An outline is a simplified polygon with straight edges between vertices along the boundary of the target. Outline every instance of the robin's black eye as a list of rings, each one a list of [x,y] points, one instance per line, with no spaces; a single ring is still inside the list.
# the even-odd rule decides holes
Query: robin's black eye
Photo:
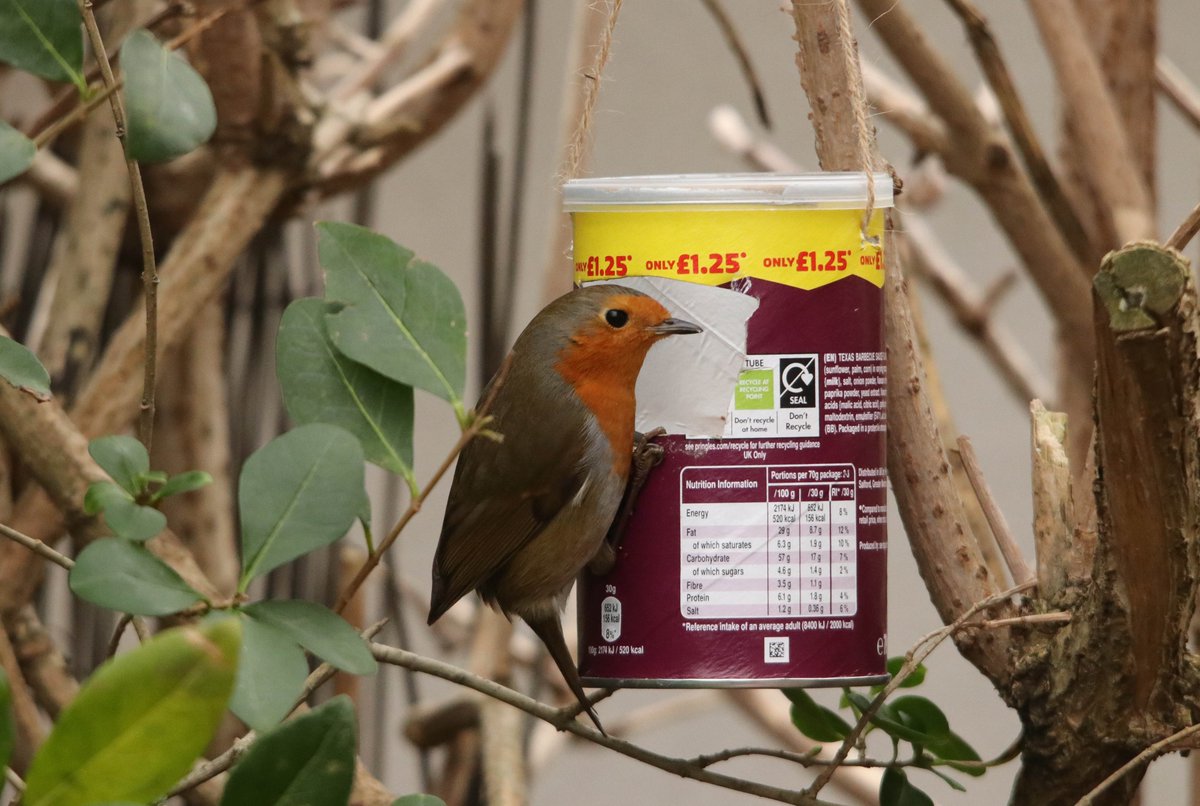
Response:
[[[629,316],[626,311],[618,309],[609,309],[605,314],[605,319],[608,324],[614,328],[621,328],[628,322]]]

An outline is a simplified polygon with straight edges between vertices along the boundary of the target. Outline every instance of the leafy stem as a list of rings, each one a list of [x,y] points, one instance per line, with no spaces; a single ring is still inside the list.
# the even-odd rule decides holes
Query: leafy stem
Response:
[[[149,452],[152,444],[155,403],[155,385],[157,360],[157,288],[159,283],[154,253],[153,238],[146,197],[138,162],[129,157],[124,105],[116,90],[117,82],[94,14],[92,0],[78,0],[79,9],[106,88],[109,92],[109,100],[117,133],[125,152],[142,250],[144,299],[146,328],[142,399],[140,406],[138,437]],[[86,90],[86,82],[81,89]]]

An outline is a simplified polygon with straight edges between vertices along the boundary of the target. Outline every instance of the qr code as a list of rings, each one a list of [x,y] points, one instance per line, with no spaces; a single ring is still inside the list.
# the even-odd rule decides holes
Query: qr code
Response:
[[[789,641],[789,637],[769,637],[764,639],[764,663],[786,663],[790,661]]]

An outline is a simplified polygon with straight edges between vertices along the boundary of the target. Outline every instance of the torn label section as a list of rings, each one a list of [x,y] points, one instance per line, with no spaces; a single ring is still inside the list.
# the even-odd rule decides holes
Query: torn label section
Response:
[[[637,411],[636,428],[642,433],[659,426],[668,433],[697,437],[716,437],[727,435],[730,406],[745,361],[747,323],[759,304],[757,299],[735,291],[663,278],[626,277],[614,283],[648,294],[663,304],[671,315],[701,325],[703,334],[664,339],[653,347],[647,357],[636,386]]]

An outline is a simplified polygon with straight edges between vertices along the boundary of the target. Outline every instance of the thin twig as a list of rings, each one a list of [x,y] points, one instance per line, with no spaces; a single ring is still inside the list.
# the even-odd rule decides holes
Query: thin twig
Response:
[[[1156,61],[1155,77],[1158,87],[1177,109],[1195,128],[1200,129],[1200,91],[1189,81],[1187,77],[1174,63],[1161,54]]]
[[[795,763],[807,768],[830,766],[834,761],[819,757],[820,747],[813,748],[810,752],[802,753],[774,748],[742,747],[727,749],[694,757],[690,761],[698,766],[706,767],[731,759],[751,756],[775,758]],[[905,759],[848,758],[838,762],[838,766],[882,769],[929,768],[930,760],[928,756]],[[987,761],[954,761],[954,765],[984,770],[1007,763],[1019,753],[1020,744],[1019,740],[995,758]]]
[[[1200,229],[1200,203],[1198,203],[1180,224],[1166,241],[1166,246],[1182,251]]]
[[[146,328],[143,385],[138,434],[140,440],[149,452],[152,448],[157,347],[157,294],[158,278],[155,260],[152,229],[149,218],[147,201],[138,162],[130,157],[128,151],[127,126],[123,102],[115,91],[117,84],[93,10],[92,0],[78,0],[78,4],[93,52],[101,71],[105,87],[112,91],[109,98],[117,134],[125,151],[141,245],[143,266],[142,277],[144,296]]]
[[[1182,729],[1171,735],[1149,746],[1124,765],[1110,775],[1077,802],[1074,806],[1092,806],[1105,791],[1126,775],[1138,767],[1174,750],[1176,745],[1188,738],[1200,732],[1200,723]]]
[[[1051,399],[1052,387],[1041,375],[1033,361],[1007,328],[992,315],[1000,284],[983,294],[976,289],[967,275],[946,251],[933,230],[920,213],[907,212],[902,216],[903,228],[897,234],[903,244],[911,247],[910,264],[952,314],[965,335],[975,341],[994,366],[1008,387],[1024,406],[1033,399]]]
[[[1007,523],[1002,511],[993,497],[969,438],[964,435],[958,438],[957,443],[964,470],[970,482],[1015,583],[1024,584],[1036,581],[1036,576],[1029,566]]]
[[[101,89],[85,102],[75,107],[66,114],[56,120],[32,137],[35,146],[40,149],[50,144],[64,131],[71,126],[81,121],[93,110],[106,101],[118,90],[123,86],[124,82],[123,78],[118,80],[114,86]]]
[[[10,767],[6,766],[4,769],[5,773],[5,778],[8,784],[19,794],[23,794],[25,790],[25,783],[15,771]]]
[[[256,732],[251,730],[235,741],[229,749],[215,758],[199,764],[164,797],[164,801],[196,787],[230,768],[241,757],[256,738]],[[330,663],[321,663],[306,679],[300,695],[288,713],[292,713],[326,682],[333,677],[337,670]],[[385,626],[388,620],[384,619],[373,624],[359,633],[365,639],[369,641]]]
[[[716,773],[697,766],[687,759],[664,756],[613,736],[606,736],[576,720],[571,714],[572,709],[559,709],[534,700],[519,692],[446,663],[410,652],[373,642],[371,649],[377,660],[381,662],[413,669],[474,690],[519,709],[562,730],[652,766],[686,778],[786,803],[818,806],[821,802],[802,793],[757,782]]]
[[[119,647],[121,639],[125,630],[132,621],[132,617],[129,613],[122,614],[114,628],[106,653],[106,657],[110,658],[114,657]]]
[[[469,442],[485,431],[490,422],[487,413],[505,380],[512,358],[510,353],[498,371],[487,397],[477,411],[470,425],[463,430],[458,440],[424,487],[412,498],[408,507],[386,537],[369,556],[352,580],[341,593],[334,610],[340,614],[370,573],[377,567],[383,556],[411,520],[420,510],[427,497],[440,481]]]
[[[1072,614],[1065,611],[1056,611],[1056,612],[1032,614],[1021,616],[975,622],[965,625],[964,628],[996,629],[1002,627],[1035,624],[1066,624],[1071,622]]]
[[[771,122],[761,82],[750,59],[749,50],[743,42],[729,16],[718,0],[703,0],[703,4],[714,19],[728,46],[737,60],[744,78],[750,90],[759,121],[767,129],[771,128]]]
[[[883,703],[944,640],[967,626],[978,613],[996,605],[1005,603],[1014,595],[1031,589],[1036,586],[1036,581],[1030,581],[993,595],[973,605],[952,623],[920,638],[906,654],[904,662],[899,671],[863,712],[858,721],[845,739],[829,766],[825,767],[804,793],[815,797],[828,782],[856,744],[863,731]]]
[[[27,548],[39,556],[52,562],[69,571],[74,567],[76,561],[58,552],[45,543],[0,523],[0,534]],[[144,621],[140,616],[125,614],[124,618],[130,619],[140,640],[144,642],[150,637],[150,633]],[[114,636],[114,641],[120,636]]]
[[[68,570],[74,567],[74,560],[58,552],[42,541],[28,536],[6,525],[0,524],[0,534],[32,551],[36,554]]]
[[[415,0],[405,5],[401,13],[395,17],[379,42],[380,47],[372,57],[356,67],[340,80],[329,94],[334,101],[344,101],[359,92],[370,89],[384,71],[401,57],[410,43],[416,40],[418,36],[436,17],[442,3],[438,0]]]

